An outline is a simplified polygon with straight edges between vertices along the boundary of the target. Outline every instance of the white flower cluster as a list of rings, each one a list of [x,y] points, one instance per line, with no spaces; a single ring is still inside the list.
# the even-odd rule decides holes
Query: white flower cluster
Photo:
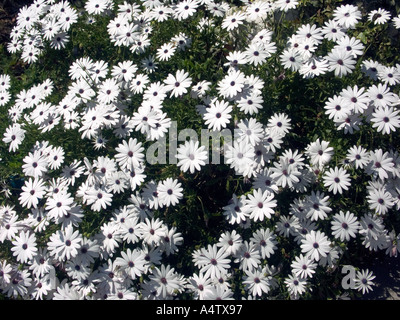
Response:
[[[89,16],[92,24],[100,14],[109,17],[106,36],[117,49],[128,48],[130,57],[117,62],[81,57],[72,62],[68,70],[69,84],[67,92],[57,104],[51,97],[55,94],[55,80],[48,79],[18,93],[7,113],[11,122],[2,139],[12,153],[17,153],[32,125],[42,134],[60,130],[66,135],[77,132],[82,140],[92,142],[91,156],[70,160],[63,146],[39,138],[24,158],[21,169],[24,177],[17,204],[0,206],[0,242],[10,244],[15,263],[0,260],[0,291],[9,296],[30,299],[173,299],[184,292],[196,299],[233,299],[234,270],[243,273],[241,279],[248,298],[262,298],[283,283],[291,298],[298,298],[310,290],[312,279],[319,269],[333,269],[343,256],[348,243],[360,239],[363,246],[370,251],[384,250],[390,256],[396,256],[400,250],[400,234],[385,224],[383,217],[400,208],[400,158],[397,150],[369,150],[360,145],[349,147],[344,163],[334,163],[335,150],[328,141],[317,137],[303,150],[294,146],[283,147],[295,124],[287,112],[266,112],[263,76],[257,73],[275,54],[286,72],[299,73],[305,81],[328,74],[341,79],[352,74],[366,49],[360,40],[348,34],[363,17],[356,5],[342,5],[334,10],[333,17],[322,26],[307,24],[300,26],[281,49],[277,46],[274,32],[259,22],[297,8],[299,1],[287,0],[242,2],[241,10],[227,3],[208,0],[185,0],[175,3],[157,0],[118,4],[111,0],[87,0],[81,13],[67,1],[37,0],[20,10],[8,47],[10,53],[20,52],[23,61],[34,65],[44,50],[63,50],[70,39],[70,31],[82,16]],[[176,157],[181,176],[157,180],[147,172],[145,143],[140,140],[157,141],[166,136],[172,124],[168,106],[182,98],[191,99],[201,122],[212,132],[235,128],[232,144],[226,147],[225,163],[239,178],[250,182],[251,190],[243,194],[233,193],[231,201],[219,209],[231,231],[221,230],[218,241],[191,251],[191,259],[195,272],[186,276],[167,262],[184,242],[184,231],[168,225],[157,214],[159,210],[177,206],[185,199],[185,175],[200,173],[208,158],[208,148],[192,140],[180,144]],[[324,108],[326,117],[333,120],[337,129],[349,134],[362,130],[361,121],[365,119],[379,133],[390,136],[400,125],[398,113],[399,96],[394,93],[400,83],[400,65],[387,66],[375,61],[362,61],[364,76],[376,82],[369,87],[349,86],[333,97],[328,97]],[[202,9],[209,14],[200,18],[195,32],[208,32],[218,25],[221,35],[216,41],[223,42],[243,27],[255,27],[244,44],[226,52],[221,68],[222,76],[215,82],[198,78],[182,68],[171,70],[161,79],[156,70],[190,50],[195,41],[188,29],[170,36],[170,40],[153,47],[154,24],[172,20],[179,22],[196,18]],[[365,213],[340,210],[332,205],[332,198],[348,192],[356,174],[370,177],[365,202]],[[293,242],[300,254],[292,255],[288,273],[280,285],[277,279],[282,267],[268,262],[280,249],[280,241]],[[367,269],[357,273],[354,288],[365,293],[370,291],[374,276]],[[0,75],[0,106],[8,106],[11,100],[9,75]],[[96,232],[89,236],[79,231],[87,216],[94,214],[99,218]],[[368,20],[374,24],[388,23],[390,12],[380,9],[368,13]],[[280,197],[286,192],[297,195],[287,211],[280,208]],[[331,51],[321,54],[320,48],[324,41],[332,45]],[[61,283],[54,275],[56,270],[66,277]],[[113,201],[127,195],[128,204]],[[400,26],[398,16],[392,20],[396,28]],[[270,114],[264,124],[258,117]]]

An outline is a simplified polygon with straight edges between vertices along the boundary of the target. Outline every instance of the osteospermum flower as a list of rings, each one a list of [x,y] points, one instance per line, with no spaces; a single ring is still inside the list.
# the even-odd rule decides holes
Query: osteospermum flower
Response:
[[[31,261],[36,254],[38,249],[37,250],[36,237],[34,233],[21,231],[19,235],[15,237],[15,241],[12,241],[13,246],[10,251],[13,251],[13,255],[16,256],[17,261],[24,263]]]
[[[112,78],[111,79],[107,79],[102,82],[99,86],[99,91],[97,95],[97,100],[101,103],[108,104],[116,101],[117,98],[119,94],[120,90],[116,79]]]
[[[253,168],[255,163],[254,159],[255,155],[254,148],[251,144],[249,144],[244,141],[239,141],[235,140],[232,145],[228,145],[227,149],[225,153],[225,163],[230,165],[230,167],[234,169],[236,174],[246,176],[251,176],[255,174]]]
[[[377,85],[372,85],[367,91],[368,98],[369,98],[375,107],[382,107],[394,105],[398,100],[399,102],[399,96],[390,91],[390,88],[385,84],[380,83]]]
[[[151,221],[149,218],[145,218],[145,220],[138,225],[140,236],[147,244],[152,245],[159,245],[165,235],[167,230],[166,229],[164,224],[163,221],[157,218],[156,219],[152,218]]]
[[[246,15],[242,12],[236,12],[229,15],[225,16],[222,23],[222,28],[228,30],[226,31],[230,31],[237,28],[242,24],[243,24],[246,17]]]
[[[312,57],[312,58],[305,62],[304,62],[299,71],[299,73],[303,75],[304,78],[313,78],[320,75],[325,74],[328,70],[329,68],[327,59],[323,57]]]
[[[11,98],[11,94],[7,91],[0,91],[0,106],[4,106],[5,105],[9,102]]]
[[[299,4],[298,0],[278,0],[275,2],[275,6],[281,11],[287,12],[287,11],[291,9],[295,9],[298,5]]]
[[[149,276],[150,282],[153,283],[153,287],[156,291],[156,293],[161,299],[165,299],[168,296],[173,296],[175,292],[179,292],[183,290],[183,283],[179,274],[169,265],[166,266],[162,263],[160,268],[156,267],[154,268]]]
[[[338,48],[339,50],[343,50],[352,54],[354,58],[358,58],[357,57],[362,55],[363,54],[364,46],[362,42],[354,37],[350,37],[346,35],[345,36],[339,39],[335,48]]]
[[[228,102],[221,100],[223,101],[214,100],[206,110],[206,112],[203,117],[207,126],[214,131],[219,131],[223,128],[225,128],[230,121],[231,117],[232,106]]]
[[[126,252],[124,251],[121,252],[121,257],[117,257],[115,260],[115,264],[121,267],[128,275],[133,280],[139,277],[143,274],[145,270],[145,266],[146,262],[144,253],[140,250],[136,249],[132,250],[128,248]]]
[[[155,60],[155,58],[153,55],[149,55],[148,57],[142,59],[141,62],[142,69],[148,73],[152,73],[158,68],[158,64]]]
[[[298,277],[305,279],[309,278],[313,278],[312,277],[315,272],[317,265],[314,261],[314,260],[309,257],[302,254],[300,254],[300,255],[296,257],[294,261],[291,263],[292,273]]]
[[[392,172],[394,167],[393,158],[390,157],[388,152],[385,152],[381,149],[377,149],[377,150],[369,152],[369,161],[365,169],[366,173],[372,175],[377,176],[381,179],[387,179],[389,176],[389,172]]]
[[[238,198],[236,194],[233,194],[231,200],[229,200],[228,204],[222,208],[223,210],[223,214],[225,218],[230,224],[241,223],[241,222],[246,220],[247,215],[248,215],[244,209],[245,204],[246,200],[246,196],[243,195],[239,197]]]
[[[343,77],[351,73],[355,67],[356,61],[351,53],[347,51],[340,49],[333,49],[327,56],[326,58],[328,62],[329,66],[329,71],[333,71],[336,77]]]
[[[1,273],[0,280],[0,285],[3,287],[10,283],[11,279],[11,273],[13,269],[11,265],[12,264],[7,263],[7,261],[5,260],[0,260],[0,269]]]
[[[393,24],[396,29],[400,29],[400,13],[399,15],[393,18],[392,20]]]
[[[304,37],[304,38],[297,36],[297,38],[299,41],[299,45],[296,49],[300,54],[304,61],[304,63],[308,63],[308,61],[310,61],[314,60],[313,58],[314,54],[317,49],[317,43],[314,39]]]
[[[388,211],[394,204],[392,195],[387,191],[386,191],[382,188],[378,188],[380,189],[372,189],[369,193],[367,197],[367,201],[369,204],[370,209],[375,211],[377,215],[383,215],[387,213]]]
[[[55,147],[50,150],[48,155],[47,158],[48,165],[50,169],[57,169],[61,166],[63,162],[65,157],[64,158],[65,153],[62,147]]]
[[[179,160],[176,166],[180,167],[183,172],[187,172],[194,173],[196,170],[199,171],[201,170],[201,166],[203,166],[207,163],[204,161],[208,159],[208,153],[205,149],[205,146],[199,146],[199,142],[191,140],[185,142],[185,144],[180,146],[177,151],[179,153],[175,156]]]
[[[324,22],[324,26],[323,26],[321,31],[325,38],[332,41],[336,41],[345,36],[346,29],[341,26],[337,21],[333,20],[329,20],[329,21]]]
[[[35,179],[29,178],[29,180],[25,181],[25,185],[20,189],[22,189],[22,193],[20,195],[19,200],[21,205],[28,208],[32,208],[30,207],[37,208],[39,201],[39,200],[43,198],[46,192],[45,188],[44,181],[40,178]]]
[[[208,245],[208,248],[201,248],[201,256],[194,256],[193,259],[194,265],[199,267],[201,273],[204,273],[205,277],[218,278],[221,274],[225,273],[230,266],[231,259],[229,259],[229,253],[223,248],[219,248],[215,245]]]
[[[182,184],[178,182],[178,180],[170,178],[167,178],[167,179],[159,183],[157,187],[158,196],[161,202],[166,206],[175,205],[179,203],[179,201],[183,196],[182,192],[184,190],[181,186]]]
[[[225,63],[224,62],[224,66],[229,66],[228,73],[231,69],[234,70],[238,70],[238,68],[241,64],[242,65],[246,64],[247,61],[244,53],[241,51],[234,50],[234,51],[229,52],[226,58],[229,61]]]
[[[312,297],[327,290],[314,290],[315,283],[329,284],[323,274],[336,269],[357,247],[396,256],[400,250],[400,236],[395,215],[400,206],[400,157],[396,148],[396,131],[400,125],[399,104],[400,64],[390,58],[390,42],[381,41],[379,55],[368,49],[369,60],[363,60],[366,46],[373,38],[367,29],[392,33],[391,27],[400,29],[400,18],[383,9],[368,11],[354,5],[337,6],[326,20],[284,19],[285,12],[293,10],[303,12],[307,1],[289,0],[255,0],[231,1],[185,0],[175,1],[149,0],[137,1],[87,0],[82,7],[85,18],[67,1],[35,0],[33,4],[23,8],[11,33],[7,50],[26,63],[42,62],[50,67],[47,51],[67,49],[68,41],[80,38],[81,28],[70,29],[77,22],[96,34],[101,23],[107,33],[91,39],[102,39],[101,60],[94,60],[86,55],[72,62],[54,83],[48,79],[18,92],[14,86],[15,74],[0,75],[0,106],[3,112],[3,148],[0,163],[8,167],[0,184],[3,203],[17,199],[15,206],[0,206],[0,242],[17,264],[0,260],[0,291],[8,298],[57,299],[183,299],[263,299],[270,293],[294,299]],[[172,141],[164,139],[169,134],[172,139],[175,119],[199,131],[202,123],[213,141],[211,158],[205,139],[182,140],[175,155]],[[369,293],[373,275],[364,271],[352,278],[353,289]],[[198,221],[202,223],[187,228],[197,247],[192,252],[178,246],[186,239],[178,227]],[[290,262],[284,268],[268,267],[276,252]],[[284,20],[287,33],[269,29],[277,13]],[[71,56],[79,56],[95,43],[81,42],[81,46],[72,49]],[[187,266],[188,253],[195,269],[179,275],[173,267]],[[295,255],[280,250],[293,240],[299,247]],[[36,133],[44,134],[48,142],[38,142],[29,150]],[[67,278],[54,290],[54,272]],[[170,148],[170,165],[165,166],[165,142]],[[143,150],[152,141],[153,159]],[[229,224],[229,231],[217,229],[222,225],[219,217]],[[343,206],[348,199],[358,202],[344,211]],[[29,73],[29,83],[37,83],[37,75]],[[364,209],[367,213],[353,212],[355,208]],[[225,163],[217,166],[222,153]],[[318,281],[307,281],[318,273]],[[130,204],[122,205],[127,195]],[[210,199],[204,203],[204,191]],[[166,222],[180,222],[169,227]]]
[[[382,67],[378,69],[378,79],[390,86],[392,86],[396,85],[400,83],[400,69],[394,66],[390,67],[386,66],[382,66]]]
[[[376,128],[378,132],[382,132],[384,134],[389,134],[396,131],[396,128],[400,128],[400,121],[399,110],[396,110],[392,107],[385,106],[383,107],[377,107],[372,114],[371,122],[373,122],[372,127]]]
[[[368,107],[370,100],[368,96],[363,87],[359,88],[356,84],[354,87],[350,87],[350,86],[345,89],[344,88],[340,94],[340,95],[344,100],[344,102],[350,109],[356,113],[363,113]]]
[[[166,97],[167,96],[165,88],[165,84],[164,84],[159,81],[155,82],[153,82],[148,85],[143,94],[143,98],[144,100],[149,102],[155,104],[161,103]]]
[[[50,236],[49,241],[47,244],[50,254],[60,261],[68,260],[77,256],[79,250],[81,246],[82,237],[79,232],[79,230],[74,231],[73,227],[70,225],[63,230],[59,230],[54,233]]]
[[[324,107],[326,111],[325,112],[329,117],[331,119],[338,119],[342,118],[347,117],[351,114],[352,111],[348,103],[346,103],[345,99],[339,95],[340,96],[336,95],[334,97],[330,97],[326,103]]]
[[[112,202],[113,194],[110,192],[104,187],[95,187],[87,191],[87,205],[91,205],[91,209],[95,211],[101,211],[101,209],[106,209],[108,205],[109,206],[110,206]]]
[[[354,280],[355,287],[358,291],[362,291],[363,294],[368,293],[368,292],[373,290],[371,285],[375,285],[374,284],[372,280],[376,279],[374,274],[373,276],[373,272],[366,269],[364,270],[358,271],[357,270],[356,277]]]
[[[236,255],[239,251],[243,242],[241,235],[236,232],[236,229],[231,232],[228,231],[222,234],[221,235],[218,241],[217,246],[223,248],[228,251],[231,255]]]
[[[100,233],[96,237],[99,242],[100,247],[99,248],[100,254],[106,254],[111,255],[115,252],[118,247],[120,242],[121,242],[121,235],[119,231],[119,226],[116,224],[109,222],[104,224],[103,224],[100,229],[101,229]]]
[[[371,60],[364,60],[361,65],[362,66],[361,69],[363,73],[371,79],[376,80],[378,79],[378,71],[382,66],[379,62],[375,61],[370,59]]]
[[[273,255],[275,251],[278,247],[277,248],[278,243],[277,238],[274,232],[268,228],[264,229],[260,229],[253,233],[251,238],[250,239],[251,242],[255,243],[256,247],[260,250],[261,256],[263,259],[268,258],[272,255]]]
[[[272,12],[273,8],[272,4],[261,1],[255,1],[248,5],[246,9],[247,17],[250,21],[256,21],[263,18],[267,17],[268,14]],[[260,31],[263,35],[265,29],[261,31]]]
[[[315,260],[315,261],[319,261],[321,257],[326,257],[330,250],[330,245],[331,243],[327,237],[324,233],[320,231],[316,231],[312,230],[305,237],[302,241],[301,247],[302,251],[306,256],[311,258]]]
[[[187,93],[188,89],[191,85],[192,81],[191,77],[189,77],[189,73],[184,71],[185,70],[178,70],[175,76],[171,74],[168,75],[167,79],[164,80],[165,86],[165,90],[170,93],[171,98],[172,96],[176,97],[181,96],[186,93]]]
[[[295,48],[288,48],[290,49],[285,49],[280,56],[280,60],[282,64],[282,65],[285,69],[289,69],[292,71],[299,71],[302,65],[304,59],[303,58],[299,51]]]
[[[295,216],[290,216],[290,217],[283,215],[281,215],[278,222],[276,224],[276,232],[285,237],[289,237],[290,235],[295,236],[297,233],[300,226],[299,223],[299,219]]]
[[[158,185],[154,180],[150,180],[152,181],[147,182],[143,189],[142,196],[149,207],[151,209],[155,209],[162,208],[163,206],[163,202],[159,200],[157,186]]]
[[[93,14],[97,15],[101,14],[110,7],[110,2],[107,0],[88,0],[85,5],[85,9],[88,13],[89,14]]]
[[[256,189],[258,190],[253,190],[253,193],[248,195],[248,199],[246,200],[246,204],[244,209],[249,216],[249,218],[255,221],[259,220],[262,221],[266,218],[270,219],[273,214],[275,214],[274,209],[277,205],[277,201],[274,198],[274,194],[269,192],[268,190]]]
[[[46,208],[49,212],[48,213],[49,217],[56,219],[56,218],[60,218],[67,215],[72,208],[72,203],[73,205],[74,200],[69,193],[59,192],[54,194],[53,195],[53,196],[48,198],[46,202]]]
[[[347,5],[342,5],[339,7],[335,9],[333,14],[334,18],[339,24],[348,29],[349,28],[354,28],[355,26],[362,17],[362,15],[360,11],[357,6],[346,4]]]
[[[268,276],[264,269],[257,269],[252,271],[250,270],[246,270],[244,271],[246,275],[243,280],[243,284],[245,285],[245,290],[246,290],[251,292],[253,296],[259,296],[261,297],[263,293],[268,293],[270,290],[270,280],[271,276]]]
[[[145,90],[147,86],[150,81],[148,76],[146,74],[138,73],[136,74],[135,74],[134,78],[131,79],[130,84],[130,88],[133,92],[135,94],[141,94]]]
[[[243,141],[252,145],[252,146],[256,146],[259,142],[260,143],[264,136],[264,130],[262,124],[258,122],[255,118],[251,118],[249,119],[244,119],[240,121],[237,125],[237,129],[238,128],[235,132],[239,141]]]
[[[319,138],[314,142],[309,144],[306,150],[306,154],[310,157],[311,163],[312,165],[321,166],[325,165],[326,164],[330,161],[334,151],[332,147],[329,147],[329,142],[322,140],[321,142]]]
[[[364,214],[360,219],[360,228],[359,233],[365,237],[365,238],[369,238],[377,240],[385,231],[385,226],[382,217],[373,213],[367,213],[369,214]]]
[[[14,212],[2,218],[2,228],[0,228],[0,242],[4,242],[5,239],[10,240],[14,239],[16,235],[17,235],[21,228],[20,221],[18,221],[18,215]]]
[[[48,163],[46,157],[39,151],[34,151],[32,154],[31,152],[23,159],[24,163],[22,166],[23,171],[25,175],[30,176],[36,178],[42,177],[44,173],[47,172],[47,167]]]
[[[276,133],[281,136],[284,136],[292,129],[291,124],[291,120],[287,114],[283,113],[274,113],[268,120],[267,126],[271,131],[271,133]]]
[[[392,14],[388,11],[382,8],[377,8],[379,9],[372,10],[368,15],[368,20],[374,23],[375,24],[384,24],[388,22],[389,19],[390,21],[391,15]]]
[[[13,297],[15,299],[22,296],[26,296],[28,293],[28,288],[30,288],[32,284],[32,280],[31,275],[27,269],[21,270],[16,269],[18,268],[13,268],[13,270],[10,276],[11,276],[10,282],[5,286],[3,290],[4,294],[8,296],[9,298]]]
[[[311,191],[311,195],[307,196],[305,200],[303,209],[305,212],[307,217],[314,221],[321,219],[322,220],[327,218],[328,213],[332,211],[332,209],[329,205],[329,196],[325,196],[324,192],[316,191]]]
[[[156,57],[161,61],[167,61],[174,55],[176,50],[176,46],[174,44],[170,43],[164,43],[158,50],[157,48],[157,52]]]
[[[262,44],[258,43],[253,43],[248,46],[244,52],[248,63],[253,65],[255,66],[262,65],[270,55],[264,48]]]
[[[269,168],[264,168],[264,169],[257,173],[253,183],[253,187],[256,189],[260,188],[263,190],[269,190],[270,192],[277,193],[279,189],[275,181],[272,176],[272,170]]]
[[[348,241],[352,238],[355,238],[358,232],[360,225],[358,221],[356,216],[352,213],[347,210],[345,214],[342,210],[339,213],[334,215],[331,224],[332,233],[334,237],[343,241]]]
[[[307,281],[306,279],[297,276],[293,274],[290,274],[285,280],[284,282],[286,286],[286,287],[290,294],[294,299],[298,299],[299,295],[301,295],[306,291]]]
[[[8,144],[9,144],[9,152],[14,152],[18,149],[20,144],[21,144],[25,137],[25,134],[26,130],[22,128],[21,124],[15,123],[7,128],[3,138],[2,141]]]
[[[239,108],[241,112],[242,110],[245,114],[249,114],[251,115],[259,113],[259,112],[263,107],[263,101],[264,103],[262,96],[256,92],[252,92],[250,93],[245,95],[241,95],[239,100],[237,101],[237,105]]]
[[[287,158],[280,158],[278,162],[274,162],[274,167],[271,168],[271,176],[274,180],[277,186],[279,186],[283,188],[288,187],[290,188],[300,181],[299,177],[301,176],[301,172],[294,166],[291,166]]]
[[[118,81],[122,81],[122,80],[126,82],[130,81],[134,76],[138,68],[137,67],[132,61],[127,60],[125,61],[119,62],[118,65],[114,66],[112,69],[111,73],[112,77]]]
[[[243,90],[245,83],[245,75],[239,70],[232,70],[220,81],[218,83],[218,88],[217,88],[219,95],[225,98],[233,98]]]
[[[124,140],[118,146],[115,150],[118,152],[115,156],[118,163],[121,168],[131,169],[140,166],[144,159],[144,155],[143,153],[144,149],[141,142],[138,142],[136,138],[129,138],[128,142]]]
[[[204,80],[196,83],[192,86],[191,91],[190,93],[192,98],[204,98],[206,94],[206,93],[210,88],[211,82]]]
[[[73,82],[69,88],[70,93],[80,101],[84,103],[85,103],[92,99],[95,95],[96,94],[89,84],[86,79],[79,79],[74,82]]]
[[[187,19],[195,14],[199,5],[199,1],[197,0],[184,0],[178,3],[177,3],[175,7],[174,8],[174,17],[179,21]]]
[[[369,155],[368,151],[364,148],[360,146],[355,145],[349,149],[347,155],[347,159],[354,165],[356,169],[361,168],[361,169],[365,167],[368,164],[369,160]]]
[[[241,264],[238,267],[244,271],[247,270],[253,270],[257,268],[260,264],[261,260],[261,256],[258,247],[255,243],[247,241],[244,241],[238,254],[235,257],[237,258],[233,261]]]
[[[1,92],[8,91],[10,89],[11,85],[11,79],[9,75],[5,74],[0,74],[0,90]]]
[[[178,246],[181,245],[184,239],[181,233],[177,231],[177,227],[173,227],[168,230],[167,230],[165,235],[162,239],[160,249],[168,256],[175,253],[179,251],[179,250]]]

